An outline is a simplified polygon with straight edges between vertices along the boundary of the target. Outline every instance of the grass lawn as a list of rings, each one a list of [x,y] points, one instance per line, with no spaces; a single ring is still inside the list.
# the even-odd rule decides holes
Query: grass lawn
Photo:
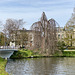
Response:
[[[0,58],[0,75],[8,75],[8,74],[5,70],[5,65],[6,67],[7,60]]]

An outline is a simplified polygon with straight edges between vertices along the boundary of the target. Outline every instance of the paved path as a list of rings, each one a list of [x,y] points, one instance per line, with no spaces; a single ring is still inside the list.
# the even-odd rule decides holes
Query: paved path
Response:
[[[75,50],[63,50],[66,51],[75,51]]]

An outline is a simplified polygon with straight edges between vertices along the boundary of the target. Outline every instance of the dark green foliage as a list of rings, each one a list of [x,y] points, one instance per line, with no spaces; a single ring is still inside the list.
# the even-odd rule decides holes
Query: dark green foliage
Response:
[[[60,52],[61,51],[57,51],[53,56],[56,56],[61,57],[59,56],[64,57],[75,57],[75,51],[73,50],[74,51],[68,50],[67,50]]]
[[[55,52],[56,53],[52,56],[60,56],[59,53],[59,51]]]
[[[0,36],[0,46],[3,46],[4,44],[4,39],[5,41],[4,36],[4,35],[1,31]]]
[[[21,58],[34,57],[41,57],[43,55],[41,55],[37,52],[35,52],[31,50],[26,49],[22,49],[16,52],[14,52],[14,54],[9,58]]]
[[[52,56],[63,57],[75,57],[75,51],[63,51],[62,53],[59,51],[58,51]]]
[[[63,51],[66,47],[66,46],[64,42],[65,41],[58,41],[57,45],[59,50]]]
[[[32,51],[25,49],[21,49],[23,50],[20,50],[16,52],[14,52],[14,54],[10,57],[13,58],[21,58],[33,56],[31,55],[33,54]]]
[[[75,56],[75,51],[63,51],[63,56]]]
[[[72,47],[68,47],[69,50],[75,50],[75,46],[70,46]]]
[[[5,35],[5,34],[1,32],[0,35],[0,46],[4,46],[4,45],[8,46],[9,42],[9,40]]]

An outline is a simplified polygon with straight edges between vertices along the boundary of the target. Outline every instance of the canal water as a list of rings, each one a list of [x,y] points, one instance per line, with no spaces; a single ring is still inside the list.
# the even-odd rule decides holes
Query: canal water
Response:
[[[52,57],[48,58],[36,58],[22,59],[17,59],[15,60],[9,59],[6,66],[6,71],[11,75],[75,75],[75,58],[71,57]]]

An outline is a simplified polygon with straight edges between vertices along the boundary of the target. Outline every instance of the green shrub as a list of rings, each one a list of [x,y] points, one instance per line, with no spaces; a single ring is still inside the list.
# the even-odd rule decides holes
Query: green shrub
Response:
[[[57,43],[58,49],[62,51],[63,53],[63,49],[64,50],[66,46],[64,42],[65,41],[58,41]]]
[[[67,48],[70,50],[74,50],[75,48],[75,46],[72,46]]]
[[[30,50],[24,49],[22,49],[16,52],[14,52],[14,54],[10,57],[13,58],[20,58],[29,57],[33,55],[33,52]]]
[[[62,56],[62,51],[58,50],[60,51],[56,51],[53,56]]]
[[[75,56],[75,51],[63,51],[63,56]]]

